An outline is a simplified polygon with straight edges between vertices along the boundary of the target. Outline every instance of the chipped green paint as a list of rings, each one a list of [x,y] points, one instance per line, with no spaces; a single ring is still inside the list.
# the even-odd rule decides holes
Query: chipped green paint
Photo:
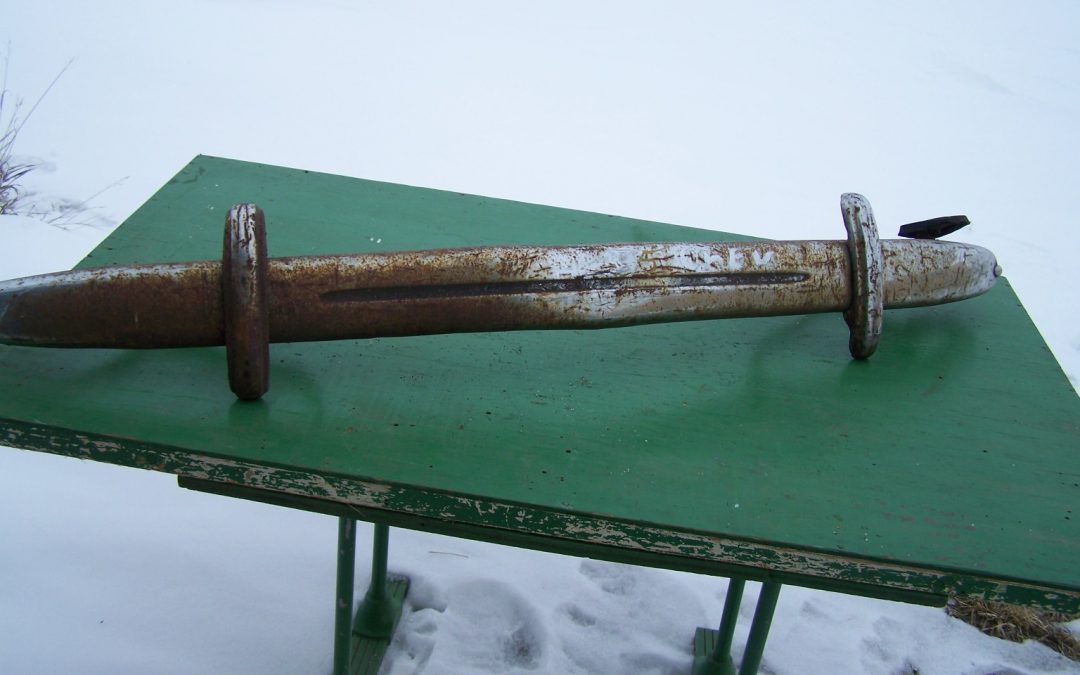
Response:
[[[222,386],[226,357],[220,348],[148,352],[0,349],[0,444],[171,473],[220,492],[462,536],[579,555],[932,603],[954,593],[1076,612],[1080,607],[1080,524],[1072,514],[1080,500],[1080,404],[1004,279],[989,295],[960,304],[886,315],[889,338],[870,363],[852,363],[836,338],[838,317],[795,317],[642,327],[590,333],[514,333],[277,345],[272,350],[274,386],[260,404],[236,403]],[[85,265],[212,258],[219,252],[224,210],[235,201],[258,201],[267,211],[270,254],[291,255],[481,244],[552,244],[729,238],[722,233],[199,157],[92,253]]]
[[[454,495],[339,476],[318,475],[124,440],[97,438],[83,434],[57,435],[54,430],[14,425],[4,427],[1,444],[174,474],[187,479],[219,485],[209,491],[252,498],[242,487],[266,492],[262,499],[273,502],[273,494],[300,495],[327,502],[360,519],[391,520],[395,525],[454,534],[465,528],[469,537],[500,542],[502,531],[529,536],[527,546],[718,575],[777,581],[856,594],[940,605],[948,595],[963,595],[1075,613],[1080,603],[1074,590],[1050,588],[1011,580],[983,578],[896,565],[718,537],[696,532],[680,532],[634,523],[568,512],[542,510],[512,503],[501,503],[474,496]],[[326,508],[301,501],[294,504],[317,512]],[[614,555],[604,548],[621,551],[625,555]],[[647,555],[636,560],[634,551]],[[558,546],[555,539],[571,546]]]

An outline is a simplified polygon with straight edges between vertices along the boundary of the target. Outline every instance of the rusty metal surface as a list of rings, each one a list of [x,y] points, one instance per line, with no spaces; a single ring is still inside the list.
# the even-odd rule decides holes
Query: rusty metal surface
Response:
[[[220,260],[192,263],[162,264],[77,270],[0,282],[0,341],[8,344],[53,347],[112,347],[127,348],[224,345]]]
[[[851,302],[843,314],[850,330],[849,350],[854,359],[868,359],[876,350],[880,341],[883,319],[883,255],[872,210],[867,200],[860,194],[846,193],[841,196],[841,210],[848,237],[847,245],[851,266]]]
[[[599,328],[654,322],[841,311],[851,303],[851,270],[845,241],[776,242],[659,243],[558,247],[495,247],[271,259],[267,268],[270,341],[280,342],[518,329]],[[0,282],[0,341],[10,344],[133,348],[224,345],[221,262],[202,262],[80,270]],[[994,283],[994,255],[978,247],[947,242],[891,240],[882,242],[884,307],[909,307],[959,300],[985,291]]]
[[[240,399],[257,399],[268,389],[269,343],[511,330],[604,328],[661,322],[842,311],[850,327],[850,354],[861,360],[875,352],[881,333],[883,309],[951,302],[987,292],[1001,272],[991,252],[975,246],[930,240],[879,240],[870,205],[863,196],[848,192],[841,201],[848,241],[645,243],[548,247],[511,246],[267,259],[264,216],[255,204],[238,204],[228,213],[222,261],[81,270],[0,282],[0,343],[35,346],[152,348],[227,344],[230,385]]]
[[[666,243],[563,247],[496,247],[361,255],[277,259],[271,262],[271,340],[284,342],[342,338],[550,328],[599,328],[658,322],[842,310],[848,303],[847,261],[842,247],[833,242],[700,244]]]
[[[222,264],[222,294],[229,381],[231,390],[242,400],[256,400],[269,389],[269,312],[267,298],[268,272],[264,214],[255,204],[239,204],[232,207],[226,217]]]
[[[925,240],[885,240],[881,242],[884,277],[883,288],[883,303],[885,310],[935,305],[967,299],[989,291],[1002,271],[993,253],[982,247],[962,243]]]

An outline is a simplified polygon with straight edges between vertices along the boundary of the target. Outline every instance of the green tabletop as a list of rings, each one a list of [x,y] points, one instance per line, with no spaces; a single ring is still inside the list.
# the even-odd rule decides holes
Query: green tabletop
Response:
[[[597,331],[517,332],[272,345],[271,389],[261,402],[237,402],[227,387],[224,348],[133,351],[0,348],[0,444],[150,469],[285,496],[311,497],[392,524],[584,555],[928,603],[954,593],[1073,611],[1080,608],[1080,403],[1005,279],[990,293],[968,302],[887,313],[881,349],[867,363],[850,360],[842,316],[824,315],[654,325]],[[219,258],[225,213],[233,202],[256,201],[267,213],[269,251],[276,256],[501,244],[556,244],[662,240],[703,241],[734,238],[724,233],[198,156],[85,259],[82,266]]]

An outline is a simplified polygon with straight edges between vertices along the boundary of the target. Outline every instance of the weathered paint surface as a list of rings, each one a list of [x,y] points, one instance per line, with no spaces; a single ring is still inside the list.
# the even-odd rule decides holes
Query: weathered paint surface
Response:
[[[295,470],[255,464],[170,448],[72,433],[58,436],[53,429],[1,426],[0,444],[163,472],[200,479],[322,499],[414,517],[475,526],[494,532],[504,530],[551,538],[718,564],[717,574],[732,574],[732,565],[748,578],[772,578],[777,574],[796,583],[890,597],[890,591],[954,595],[1021,604],[1065,612],[1080,612],[1080,591],[1042,586],[1016,580],[947,572],[871,559],[861,559],[776,544],[753,542],[582,513],[543,509],[472,496],[420,490],[351,477],[313,474]]]

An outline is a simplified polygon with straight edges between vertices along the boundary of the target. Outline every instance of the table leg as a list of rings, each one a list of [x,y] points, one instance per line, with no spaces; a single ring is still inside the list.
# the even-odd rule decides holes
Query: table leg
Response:
[[[775,582],[764,582],[761,589],[750,632],[739,671],[739,675],[755,675],[759,669],[775,609],[782,584]]]
[[[736,623],[746,581],[738,578],[730,578],[720,625],[718,632],[699,628],[695,640],[695,658],[692,675],[734,675],[734,666],[730,652]]]
[[[400,616],[409,583],[408,578],[391,576],[387,574],[389,526],[382,524],[374,524],[371,579],[367,590],[355,614],[350,621],[351,649],[346,672],[350,675],[373,675],[378,672]]]
[[[387,569],[389,526],[375,523],[374,528],[371,581],[364,598],[357,612],[353,626],[353,632],[364,637],[388,639],[392,635],[395,624],[401,610],[400,600],[395,601],[388,584]]]
[[[348,675],[349,670],[352,642],[352,612],[354,588],[355,546],[355,520],[339,516],[338,532],[336,598],[333,675]]]
[[[695,656],[692,675],[734,675],[735,670],[731,652],[734,631],[746,581],[732,577],[729,584],[719,631],[699,628],[695,636]],[[782,584],[767,581],[762,586],[744,655],[739,670],[739,675],[754,675],[759,669],[766,641]]]

